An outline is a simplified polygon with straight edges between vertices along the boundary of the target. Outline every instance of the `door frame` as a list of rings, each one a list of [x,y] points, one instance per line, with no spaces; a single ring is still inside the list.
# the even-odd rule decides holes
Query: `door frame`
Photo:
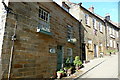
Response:
[[[87,60],[87,55],[86,48],[86,44],[84,43],[82,43],[82,53],[81,57],[82,61]],[[83,57],[84,54],[84,59]]]
[[[61,45],[57,45],[57,71],[58,69],[58,63],[59,65],[58,60],[59,55],[58,54],[59,52],[58,51],[60,48],[61,46],[61,54],[60,52],[61,56],[59,56],[63,58],[61,58],[62,60],[60,61],[61,65],[60,63],[60,68],[63,68],[64,64],[63,66],[64,60],[64,47]],[[58,49],[58,47],[59,47],[59,48]]]
[[[94,58],[97,58],[98,56],[98,45],[94,44]]]

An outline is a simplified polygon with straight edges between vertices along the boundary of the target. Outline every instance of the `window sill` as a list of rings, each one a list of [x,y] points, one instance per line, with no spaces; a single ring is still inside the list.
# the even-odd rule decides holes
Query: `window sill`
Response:
[[[68,43],[75,44],[74,42],[70,41],[68,41]]]
[[[77,40],[75,39],[77,38],[72,38],[74,39],[68,39],[67,41],[70,43],[75,44]]]
[[[110,34],[110,37],[114,39],[115,39],[115,36],[112,34]]]
[[[99,30],[94,28],[94,30],[98,31]]]
[[[39,32],[47,35],[52,35],[52,33],[44,30],[40,30]]]
[[[89,52],[93,52],[93,50],[92,49],[88,49]]]
[[[90,28],[91,26],[87,24],[85,25]]]
[[[103,31],[101,31],[99,32],[103,34]]]

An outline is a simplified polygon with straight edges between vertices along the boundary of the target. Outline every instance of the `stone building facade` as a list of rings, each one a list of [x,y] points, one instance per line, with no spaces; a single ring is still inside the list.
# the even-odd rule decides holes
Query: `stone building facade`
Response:
[[[117,24],[111,21],[110,19],[110,15],[106,15],[105,22],[106,20],[106,44],[107,52],[112,52],[112,53],[117,51],[118,53],[119,51],[119,45],[120,47],[119,40],[119,36],[120,38],[119,33],[119,29],[120,29]]]
[[[77,3],[72,3],[68,1],[65,1],[65,4],[69,4],[67,5],[70,6],[69,13],[73,15],[74,17],[80,21],[81,21],[81,28],[80,26],[81,30],[80,28],[81,38],[82,39],[81,42],[82,43],[81,50],[82,52],[81,59],[84,60],[88,61],[94,58],[99,57],[100,53],[104,53],[105,55],[106,45],[106,40],[105,36],[106,38],[105,31],[105,25],[104,18],[103,18],[98,15],[94,13],[94,7],[90,7],[89,10],[88,10],[82,6],[82,3],[76,4]]]
[[[63,63],[65,58],[70,57],[71,61],[72,61],[75,56],[80,56],[80,41],[79,36],[80,36],[79,32],[80,22],[62,8],[57,4],[54,2],[47,3],[41,2],[43,3],[37,2],[32,3],[26,2],[10,2],[8,6],[10,8],[11,8],[7,15],[5,29],[3,41],[2,52],[2,73],[2,77],[6,79],[9,75],[8,74],[10,70],[10,77],[13,78],[49,78],[55,76],[56,70],[58,70],[62,68],[64,64]]]

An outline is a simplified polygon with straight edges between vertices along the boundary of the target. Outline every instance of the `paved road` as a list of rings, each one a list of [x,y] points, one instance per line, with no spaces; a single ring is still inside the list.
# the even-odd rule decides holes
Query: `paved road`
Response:
[[[106,58],[105,62],[104,62],[90,71],[81,77],[82,78],[118,78],[118,55],[113,55],[109,57],[106,57]]]
[[[1,73],[2,75],[2,70],[1,59],[0,60],[0,80],[1,80],[1,75],[2,77]]]

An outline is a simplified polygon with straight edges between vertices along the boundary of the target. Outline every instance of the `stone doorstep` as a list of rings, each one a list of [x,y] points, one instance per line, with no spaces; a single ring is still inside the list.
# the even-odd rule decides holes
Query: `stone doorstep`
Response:
[[[61,78],[64,79],[71,78],[75,79],[78,78],[86,73],[96,66],[105,61],[103,58],[101,61],[90,68],[86,70],[83,69],[85,68],[83,68],[77,72],[76,72],[70,76]],[[90,63],[85,64],[87,67],[87,64],[89,64],[93,61],[88,62]]]

